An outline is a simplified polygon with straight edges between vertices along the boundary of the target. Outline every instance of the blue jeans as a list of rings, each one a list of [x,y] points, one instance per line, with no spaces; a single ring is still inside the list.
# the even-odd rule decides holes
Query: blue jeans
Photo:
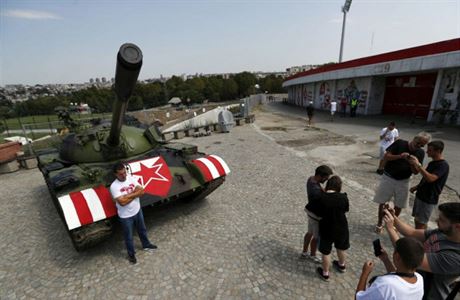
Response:
[[[134,256],[135,253],[133,239],[133,226],[136,226],[137,231],[143,247],[147,247],[151,245],[150,241],[148,240],[146,228],[144,222],[144,217],[141,208],[138,213],[132,217],[126,218],[119,218],[121,224],[123,229],[123,234],[127,250],[129,256]]]

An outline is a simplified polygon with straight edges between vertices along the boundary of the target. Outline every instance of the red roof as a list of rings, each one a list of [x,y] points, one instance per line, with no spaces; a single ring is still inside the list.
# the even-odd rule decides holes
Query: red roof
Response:
[[[400,50],[376,55],[357,59],[335,64],[325,66],[299,73],[287,78],[285,82],[292,79],[306,76],[330,71],[355,67],[379,63],[410,58],[437,54],[455,51],[460,51],[460,38],[455,39],[424,45]]]

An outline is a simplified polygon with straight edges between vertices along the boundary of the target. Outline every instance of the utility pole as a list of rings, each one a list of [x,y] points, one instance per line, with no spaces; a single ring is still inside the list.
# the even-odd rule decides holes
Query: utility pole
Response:
[[[343,19],[342,30],[340,48],[339,59],[339,63],[342,62],[342,58],[344,41],[345,29],[346,19],[346,15],[350,8],[352,0],[346,0],[343,6],[342,5]]]

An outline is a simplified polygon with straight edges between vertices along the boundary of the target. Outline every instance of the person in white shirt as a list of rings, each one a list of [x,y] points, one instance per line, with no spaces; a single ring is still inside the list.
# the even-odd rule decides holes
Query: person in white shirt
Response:
[[[416,268],[421,264],[424,257],[424,249],[422,244],[418,240],[409,237],[405,237],[396,241],[393,257],[393,264],[385,250],[381,249],[382,253],[378,256],[382,261],[387,269],[388,273],[371,279],[370,285],[366,290],[366,283],[370,274],[375,264],[371,261],[367,261],[363,266],[362,271],[356,291],[355,300],[395,300],[399,299],[410,300],[419,300],[423,298],[424,290],[424,284],[422,276],[416,272]]]
[[[337,107],[337,102],[335,100],[331,100],[333,101],[330,104],[331,122],[332,121],[334,121],[334,117]]]
[[[116,205],[119,219],[123,229],[123,234],[127,250],[130,263],[136,264],[137,260],[135,254],[133,239],[133,228],[136,227],[140,239],[144,250],[153,250],[158,247],[154,245],[148,239],[139,197],[144,194],[144,188],[130,175],[127,173],[124,163],[118,162],[113,167],[113,171],[116,177],[110,187],[110,191]]]
[[[395,122],[391,121],[388,125],[388,126],[383,128],[380,133],[380,152],[379,159],[380,157],[379,166],[376,172],[377,173],[381,175],[383,174],[385,165],[384,155],[386,150],[393,142],[399,138],[399,133],[398,129],[395,128]]]

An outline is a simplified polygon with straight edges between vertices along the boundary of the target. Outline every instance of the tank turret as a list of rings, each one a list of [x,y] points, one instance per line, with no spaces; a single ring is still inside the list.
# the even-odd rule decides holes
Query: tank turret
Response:
[[[117,57],[115,84],[116,101],[113,106],[112,122],[95,122],[83,125],[72,120],[70,114],[59,109],[61,118],[74,132],[69,133],[54,147],[35,151],[39,168],[43,175],[53,202],[76,249],[81,250],[97,244],[110,236],[113,230],[112,219],[118,214],[109,190],[109,186],[115,178],[112,169],[113,163],[122,161],[130,174],[144,189],[145,193],[141,196],[140,201],[142,207],[155,205],[184,198],[193,199],[205,197],[222,184],[230,170],[224,160],[220,157],[199,152],[196,146],[179,143],[168,143],[161,139],[161,131],[155,126],[151,126],[146,129],[122,124],[128,103],[136,83],[142,64],[142,52],[135,44],[124,44],[120,47]]]
[[[84,163],[95,162],[105,160],[111,160],[124,158],[139,154],[146,151],[153,146],[143,137],[143,130],[138,128],[130,127],[123,128],[123,121],[127,108],[129,99],[134,89],[142,64],[142,51],[134,44],[126,43],[121,46],[117,55],[117,61],[115,79],[115,86],[116,100],[113,105],[111,126],[107,123],[101,124],[80,132],[68,135],[63,141],[60,151],[60,155],[63,160],[76,163]]]

